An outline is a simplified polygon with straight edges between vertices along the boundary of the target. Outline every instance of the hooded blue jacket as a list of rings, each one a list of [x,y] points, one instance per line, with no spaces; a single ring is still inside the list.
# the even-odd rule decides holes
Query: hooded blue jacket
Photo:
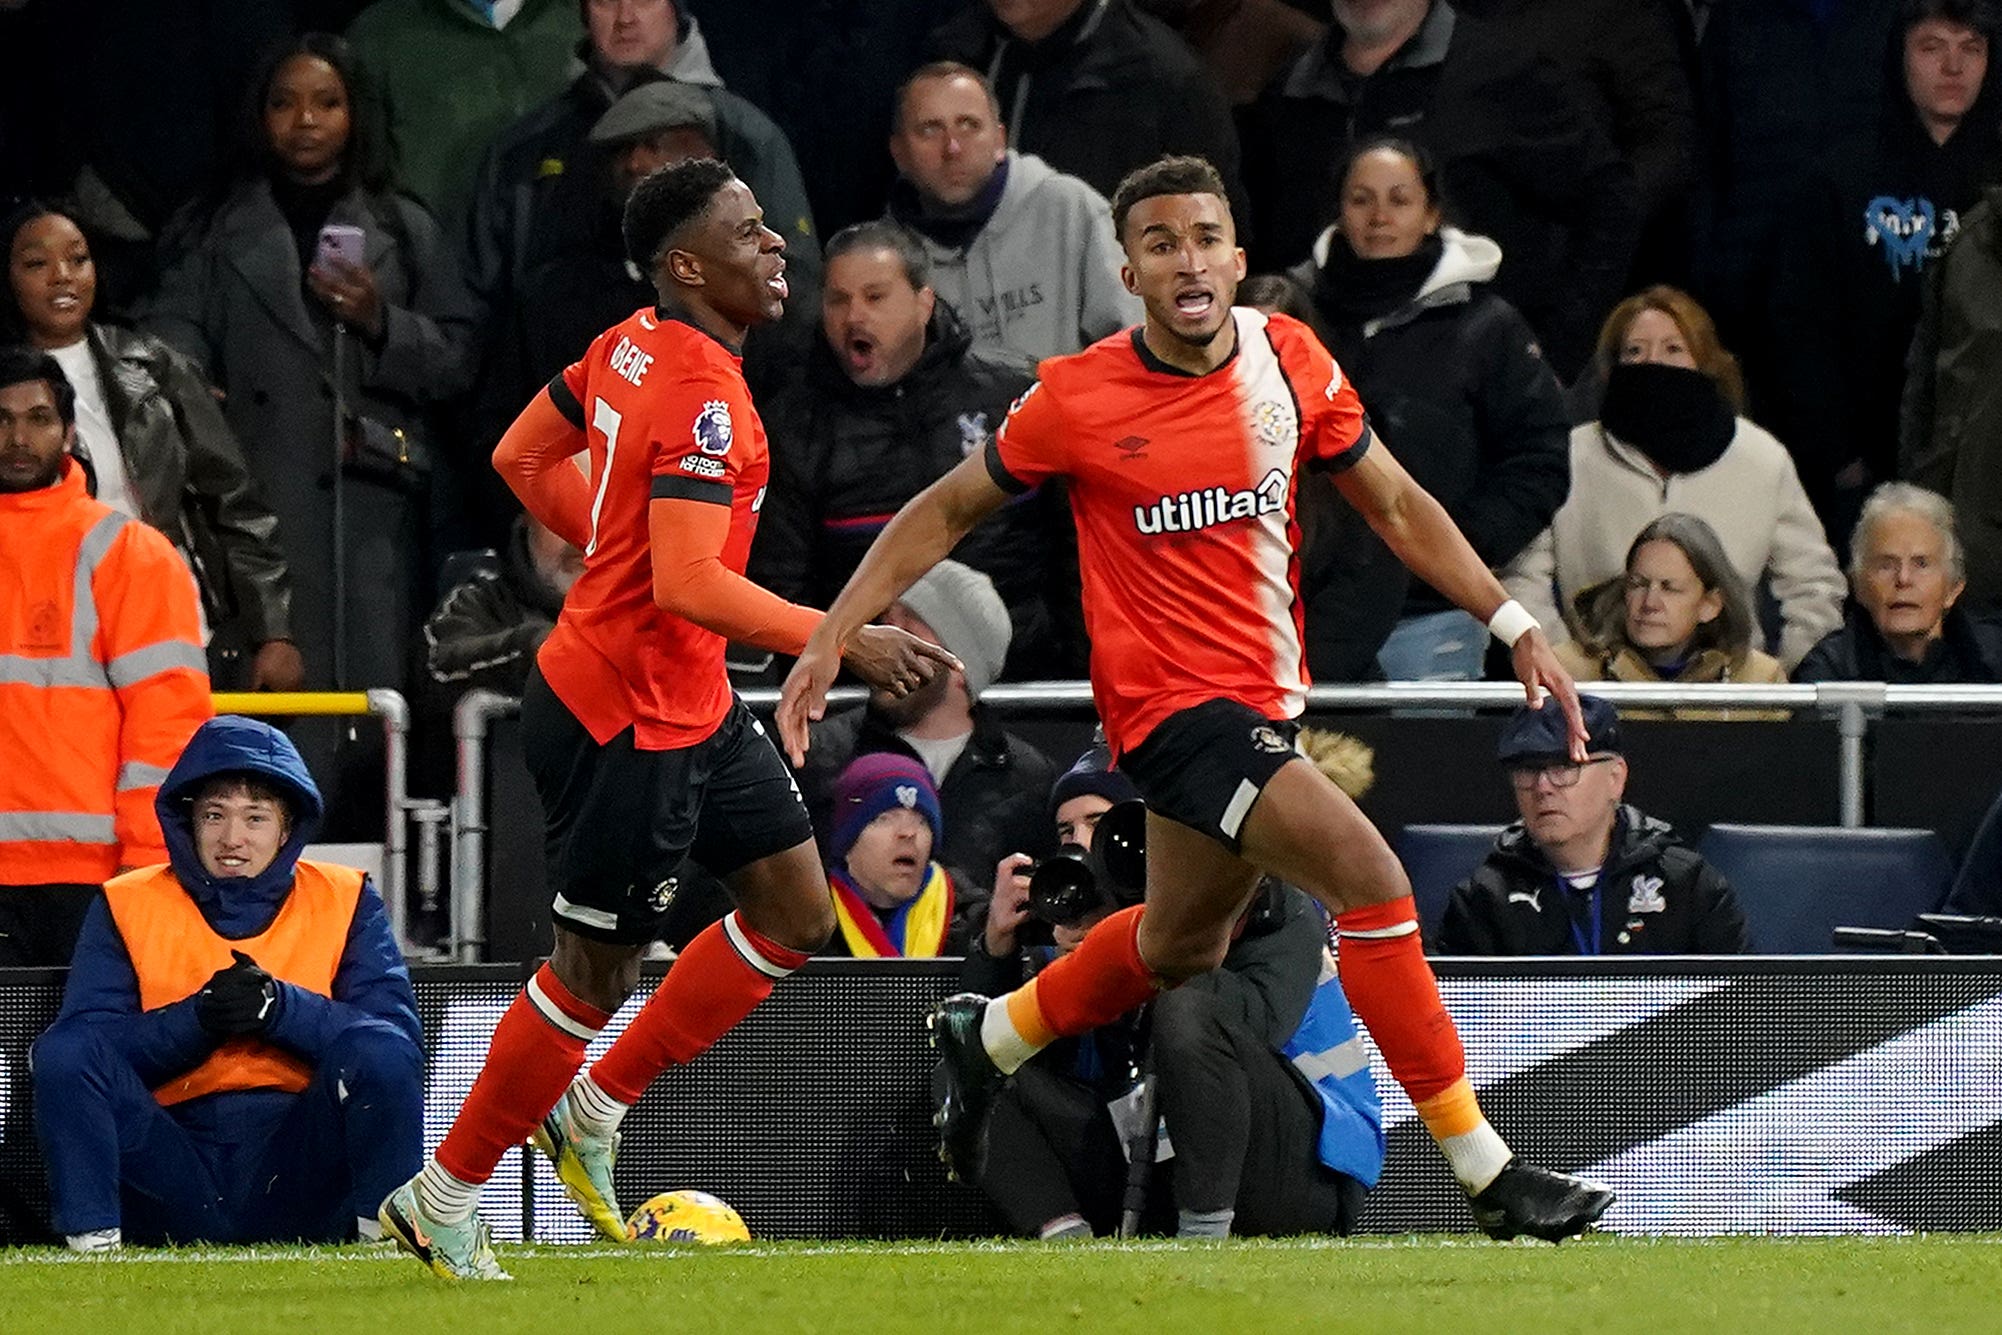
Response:
[[[323,812],[322,798],[289,738],[263,722],[223,715],[198,729],[158,792],[156,807],[175,877],[219,936],[235,941],[256,935],[269,926],[290,893],[301,851],[317,828]],[[58,1024],[72,1020],[93,1023],[151,1088],[200,1064],[219,1044],[197,1023],[195,995],[150,1011],[140,1009],[138,979],[107,902],[100,896],[88,911],[73,957]],[[386,1024],[421,1045],[421,1032],[408,973],[377,890],[364,881],[330,997],[281,981],[266,1039],[314,1065],[341,1031],[355,1024]],[[293,829],[270,868],[254,878],[213,878],[202,868],[196,851],[191,812],[192,795],[202,782],[221,773],[250,773],[288,793]],[[204,1108],[226,1106],[233,1100],[291,1099],[277,1090],[220,1093],[176,1108],[176,1116],[202,1117]]]

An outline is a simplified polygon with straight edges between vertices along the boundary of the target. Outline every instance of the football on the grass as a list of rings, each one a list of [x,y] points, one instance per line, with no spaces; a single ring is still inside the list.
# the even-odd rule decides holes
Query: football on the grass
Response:
[[[716,1197],[698,1190],[680,1190],[660,1194],[641,1204],[629,1217],[628,1228],[633,1240],[668,1243],[712,1245],[750,1241],[750,1234],[743,1220],[733,1207]]]

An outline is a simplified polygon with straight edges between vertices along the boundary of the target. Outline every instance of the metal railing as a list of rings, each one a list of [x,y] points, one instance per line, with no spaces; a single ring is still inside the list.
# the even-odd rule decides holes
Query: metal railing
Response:
[[[454,711],[456,782],[451,814],[450,932],[445,944],[446,957],[460,963],[481,963],[485,944],[486,743],[491,721],[518,713],[520,700],[478,687],[462,696]]]
[[[1864,823],[1867,771],[1865,745],[1871,719],[1890,711],[1995,713],[2002,717],[2002,686],[1921,686],[1863,682],[1804,684],[1701,684],[1585,682],[1579,688],[1622,707],[1712,711],[1730,709],[1799,711],[1835,719],[1838,735],[1838,824],[1856,828]],[[456,710],[457,788],[453,803],[450,958],[463,963],[480,962],[484,939],[486,827],[486,741],[492,720],[518,713],[519,700],[484,689],[463,696]],[[1308,712],[1512,709],[1526,700],[1522,686],[1511,682],[1420,683],[1314,685],[1306,698]],[[982,692],[981,703],[1000,713],[1090,712],[1094,704],[1088,683],[1067,681],[995,685]],[[762,712],[778,704],[779,690],[766,688],[738,692],[746,704]],[[829,710],[863,702],[867,692],[851,687],[829,692]]]
[[[380,884],[386,912],[401,945],[408,947],[407,863],[408,821],[415,805],[408,793],[410,711],[403,695],[392,689],[372,689],[361,692],[218,692],[211,697],[216,712],[262,717],[378,717],[384,730],[385,800],[385,829]]]

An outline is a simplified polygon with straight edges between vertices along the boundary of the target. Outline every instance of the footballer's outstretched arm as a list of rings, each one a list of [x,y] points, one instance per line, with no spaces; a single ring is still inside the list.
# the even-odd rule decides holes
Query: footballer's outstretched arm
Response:
[[[818,611],[791,603],[730,568],[721,558],[733,518],[727,485],[665,476],[656,479],[648,516],[655,605],[732,641],[788,654],[798,654],[823,616]],[[863,626],[844,642],[843,660],[870,685],[901,695],[919,687],[938,670],[959,666],[950,654],[893,626]],[[718,487],[721,493],[707,499],[699,488]]]
[[[569,461],[588,446],[583,428],[564,414],[547,389],[540,390],[504,433],[493,454],[494,467],[528,511],[542,524],[574,547],[585,549],[591,540],[590,487],[582,472]]]
[[[1438,500],[1414,481],[1379,438],[1352,467],[1334,477],[1336,487],[1413,574],[1486,624],[1509,598],[1501,583],[1483,563]],[[1569,721],[1574,759],[1585,761],[1586,732],[1574,682],[1556,658],[1540,626],[1521,633],[1511,648],[1512,664],[1533,708],[1540,702],[1540,691],[1548,688],[1559,700]]]
[[[1008,494],[992,479],[984,455],[976,452],[907,503],[881,532],[804,647],[784,685],[777,717],[782,743],[796,766],[804,763],[808,722],[823,717],[826,693],[835,677],[842,648],[861,627],[884,609],[952,549],[981,520],[1007,502]]]

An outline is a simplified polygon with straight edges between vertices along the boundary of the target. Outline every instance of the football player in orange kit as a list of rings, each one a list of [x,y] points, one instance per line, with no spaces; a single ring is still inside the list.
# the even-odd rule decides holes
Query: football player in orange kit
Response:
[[[810,640],[785,685],[777,723],[796,762],[838,667],[838,646],[1009,497],[1054,476],[1067,479],[1078,535],[1094,694],[1112,752],[1148,802],[1146,903],[1101,921],[1075,951],[1005,998],[949,997],[931,1017],[949,1083],[941,1121],[950,1160],[965,1165],[985,1106],[1002,1079],[1053,1039],[1094,1029],[1164,988],[1217,967],[1262,871],[1308,890],[1335,916],[1343,989],[1468,1193],[1477,1223],[1493,1236],[1561,1239],[1582,1231],[1613,1202],[1609,1189],[1519,1161],[1485,1119],[1465,1074],[1464,1050],[1422,952],[1409,883],[1385,840],[1349,798],[1293,749],[1307,684],[1301,642],[1294,493],[1300,468],[1320,468],[1416,575],[1490,625],[1533,701],[1547,688],[1563,703],[1576,760],[1586,758],[1576,690],[1531,616],[1508,597],[1435,499],[1418,487],[1372,433],[1352,385],[1303,323],[1231,304],[1246,270],[1222,183],[1206,161],[1168,157],[1128,175],[1112,201],[1127,286],[1144,300],[1146,322],[1071,356],[1049,359],[987,448],[912,500],[883,532]]]
[[[532,1136],[587,1217],[608,1238],[627,1237],[611,1183],[621,1118],[663,1068],[695,1060],[828,938],[834,919],[809,819],[789,771],[726,677],[725,644],[731,641],[797,654],[822,615],[779,598],[742,576],[770,470],[765,432],[742,379],[739,346],[750,327],[780,318],[787,293],[783,239],[766,226],[754,195],[723,163],[701,158],[658,170],[635,187],[623,219],[628,254],[653,277],[660,301],[606,332],[525,409],[495,450],[495,465],[537,520],[585,551],[585,563],[523,694],[523,747],[545,810],[556,947],[500,1021],[481,1074],[437,1153],[381,1206],[384,1230],[438,1274],[451,1279],[504,1279],[476,1209],[478,1192],[508,1148]],[[587,1046],[636,986],[641,953],[656,934],[688,857],[726,880],[738,907],[683,949],[660,986],[592,1071],[580,1074]],[[845,637],[840,658],[869,684],[904,694],[957,660],[894,627],[861,626]],[[588,450],[589,476],[570,461]]]

